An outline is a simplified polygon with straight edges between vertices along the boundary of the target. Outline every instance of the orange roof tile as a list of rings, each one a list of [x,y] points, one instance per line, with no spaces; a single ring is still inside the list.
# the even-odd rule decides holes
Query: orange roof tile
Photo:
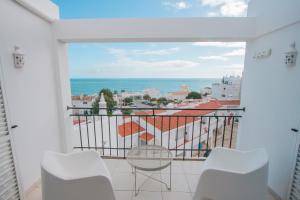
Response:
[[[153,113],[153,111],[151,110],[147,111],[139,111],[133,113],[136,115],[152,115]],[[154,110],[154,114],[159,114],[165,112],[165,109],[161,109],[157,110]],[[156,109],[155,107],[154,109]]]
[[[72,98],[71,96],[72,100],[78,100],[87,101],[91,101],[96,97],[92,96],[72,96]]]
[[[144,133],[139,136],[142,140],[147,141],[145,140],[149,141],[153,139],[155,137],[153,135],[147,132],[146,134],[146,132]]]
[[[236,100],[217,100],[219,101],[221,105],[236,105],[236,106],[240,105],[240,100],[238,99]]]
[[[135,122],[128,122],[119,126],[118,127],[118,131],[119,135],[123,137],[133,134],[146,130],[144,128],[140,126]]]
[[[208,114],[214,112],[213,110],[182,110],[171,115],[174,115],[170,117],[168,116],[163,117],[161,116],[156,116],[154,121],[154,117],[149,117],[147,118],[147,122],[151,124],[157,128],[158,129],[164,132],[167,131],[177,128],[177,126],[180,127],[193,122],[194,119],[196,123],[196,121],[200,119],[196,117],[195,118],[191,117],[179,117],[182,116],[203,116]],[[194,108],[205,109],[217,109],[223,106],[218,102],[219,101],[213,100],[206,103],[200,104],[199,105],[194,107]],[[142,118],[145,120],[145,117]]]

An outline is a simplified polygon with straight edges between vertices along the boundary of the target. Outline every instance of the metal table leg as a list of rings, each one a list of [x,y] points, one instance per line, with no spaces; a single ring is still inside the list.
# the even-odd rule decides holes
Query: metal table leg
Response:
[[[136,197],[138,193],[136,189],[137,182],[136,184],[137,178],[136,167],[134,167],[134,179],[135,177],[134,186],[135,195]]]

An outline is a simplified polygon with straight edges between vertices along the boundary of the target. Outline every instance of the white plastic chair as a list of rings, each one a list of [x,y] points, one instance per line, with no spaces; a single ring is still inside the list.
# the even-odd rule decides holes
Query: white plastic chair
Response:
[[[83,152],[68,154],[63,154],[52,152],[46,152],[41,164],[42,182],[42,192],[43,200],[114,200],[115,198],[112,187],[111,176],[104,162],[96,151],[85,151]]]
[[[258,149],[246,152],[223,148],[215,148],[211,153],[205,162],[200,177],[193,200],[265,200],[267,196],[268,161],[267,153],[262,149]]]

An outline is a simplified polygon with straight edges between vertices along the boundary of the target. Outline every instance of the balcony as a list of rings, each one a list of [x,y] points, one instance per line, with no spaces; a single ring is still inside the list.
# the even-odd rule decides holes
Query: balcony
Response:
[[[77,19],[63,20],[59,19],[59,8],[52,1],[12,0],[0,1],[1,29],[0,63],[1,107],[1,143],[1,167],[6,165],[13,168],[11,177],[4,179],[15,181],[9,186],[14,189],[9,195],[21,200],[23,195],[30,199],[41,199],[39,182],[40,176],[40,163],[45,151],[49,150],[66,153],[74,151],[97,150],[105,160],[113,177],[114,188],[118,197],[132,199],[132,175],[125,159],[128,151],[135,146],[147,144],[158,144],[168,148],[174,155],[174,192],[163,191],[162,186],[148,182],[142,188],[141,199],[154,199],[155,195],[164,199],[170,194],[170,199],[183,198],[193,194],[193,177],[196,177],[211,149],[220,146],[249,150],[263,147],[269,156],[268,186],[272,194],[280,199],[289,199],[297,193],[297,163],[299,156],[299,106],[300,92],[295,86],[299,85],[299,41],[300,30],[299,1],[288,0],[284,1],[253,0],[248,3],[248,17],[215,17],[132,19]],[[132,115],[115,114],[111,115],[104,114],[76,113],[74,108],[67,110],[67,106],[71,104],[71,96],[68,67],[67,44],[82,42],[92,43],[105,42],[215,42],[219,45],[228,42],[246,42],[246,50],[241,97],[242,106],[247,108],[246,112],[240,111],[232,116],[221,110],[216,110],[207,115],[184,115],[172,116],[173,110],[161,115],[160,111],[145,110],[141,113],[136,112]],[[21,53],[17,60],[13,60],[15,53]],[[7,190],[1,182],[1,190]],[[164,178],[163,172],[156,176]],[[1,175],[7,172],[1,169]],[[5,164],[2,160],[9,159]]]
[[[163,146],[172,152],[175,159],[189,160],[198,159],[205,159],[209,154],[212,148],[219,147],[235,148],[236,143],[238,123],[245,109],[241,108],[237,105],[232,108],[228,108],[225,101],[212,100],[204,103],[189,104],[190,108],[115,108],[111,111],[112,115],[107,115],[107,108],[100,108],[96,115],[93,113],[92,108],[68,107],[71,112],[70,117],[73,117],[74,131],[72,135],[73,150],[88,150],[92,149],[100,152],[103,157],[125,158],[129,149],[136,146],[152,144]],[[132,115],[123,115],[124,110],[132,110]]]
[[[203,163],[212,148],[221,147],[235,148],[236,142],[238,123],[245,109],[237,108],[176,108],[172,109],[164,108],[132,108],[136,110],[131,115],[115,114],[113,115],[103,114],[103,109],[100,108],[99,114],[94,114],[89,111],[93,108],[79,108],[69,107],[70,115],[73,119],[74,124],[73,147],[74,151],[78,151],[93,150],[97,151],[102,155],[112,177],[113,188],[117,199],[127,200],[128,199],[158,199],[167,200],[184,199],[188,200],[192,198],[197,186]],[[149,145],[151,144],[162,145],[170,150],[174,157],[172,164],[172,189],[168,190],[166,186],[153,180],[141,175],[137,175],[137,184],[139,188],[139,193],[135,196],[134,189],[134,177],[133,170],[126,160],[128,150],[139,145]],[[147,175],[167,183],[169,179],[169,169],[147,173]],[[39,184],[28,196],[26,200],[41,200],[41,189]],[[115,111],[121,111],[129,108],[114,108]],[[181,133],[186,136],[181,138],[179,136]],[[270,194],[268,200],[274,199]],[[160,131],[155,129],[160,127]]]

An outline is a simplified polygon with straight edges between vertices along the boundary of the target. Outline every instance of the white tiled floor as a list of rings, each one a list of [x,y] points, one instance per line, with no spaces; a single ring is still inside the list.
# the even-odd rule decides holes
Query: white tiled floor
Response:
[[[105,160],[112,177],[113,186],[117,200],[159,200],[192,200],[193,193],[195,190],[203,162],[199,161],[173,161],[172,166],[172,190],[170,191],[162,184],[147,178],[139,174],[137,178],[138,185],[142,184],[141,190],[137,196],[134,195],[133,187],[134,181],[134,176],[129,165],[126,160],[106,159]],[[25,200],[41,200],[41,189],[40,185],[35,188],[31,192]],[[153,173],[153,177],[168,182],[169,178],[169,169],[165,169],[160,172]],[[271,196],[267,200],[274,200]]]

